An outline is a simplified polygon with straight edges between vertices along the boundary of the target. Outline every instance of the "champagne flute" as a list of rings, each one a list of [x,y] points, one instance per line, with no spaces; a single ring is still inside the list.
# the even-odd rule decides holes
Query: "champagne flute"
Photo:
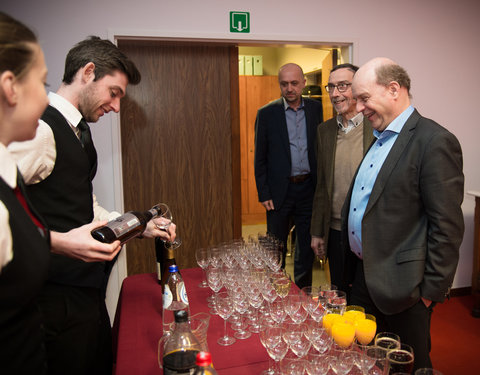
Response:
[[[410,374],[413,370],[414,366],[414,355],[413,348],[409,345],[401,343],[399,348],[392,349],[387,352],[386,359],[386,364],[385,375],[390,375],[395,373],[402,372]]]
[[[206,279],[206,270],[209,264],[209,260],[208,249],[204,248],[200,248],[195,251],[195,255],[197,263],[201,268],[203,274],[203,278],[202,282],[198,285],[200,288],[209,288],[208,283]]]
[[[228,318],[230,317],[233,312],[234,308],[232,299],[228,293],[229,292],[218,292],[216,299],[216,310],[218,314],[224,321],[224,336],[218,339],[217,343],[223,346],[227,346],[231,345],[236,342],[235,338],[227,335],[227,327],[226,323]]]

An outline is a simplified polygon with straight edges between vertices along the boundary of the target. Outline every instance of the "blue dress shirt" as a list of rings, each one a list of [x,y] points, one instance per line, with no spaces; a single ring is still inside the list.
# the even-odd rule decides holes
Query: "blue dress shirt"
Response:
[[[305,112],[303,98],[300,105],[296,110],[295,110],[289,106],[285,99],[283,97],[287,127],[288,131],[291,157],[291,176],[301,175],[310,173],[310,167],[308,157],[308,148]]]
[[[361,260],[363,256],[362,241],[362,220],[374,185],[379,172],[405,123],[415,109],[410,106],[390,123],[383,132],[373,131],[374,135],[377,139],[365,156],[360,166],[355,180],[350,202],[350,207],[348,219],[348,233],[350,248]]]

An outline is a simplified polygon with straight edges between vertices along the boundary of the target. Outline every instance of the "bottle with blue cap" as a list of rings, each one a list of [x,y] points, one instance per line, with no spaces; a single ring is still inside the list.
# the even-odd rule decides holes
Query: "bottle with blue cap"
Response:
[[[167,334],[173,330],[174,318],[174,312],[182,310],[186,311],[190,315],[188,298],[184,282],[178,270],[177,265],[169,265],[169,276],[167,282],[165,283],[163,297],[163,335]]]

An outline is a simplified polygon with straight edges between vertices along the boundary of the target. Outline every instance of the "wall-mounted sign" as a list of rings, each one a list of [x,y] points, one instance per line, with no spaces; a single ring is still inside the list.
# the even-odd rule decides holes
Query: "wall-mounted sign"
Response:
[[[249,33],[250,31],[250,16],[249,12],[231,11],[230,14],[230,32],[245,33]]]

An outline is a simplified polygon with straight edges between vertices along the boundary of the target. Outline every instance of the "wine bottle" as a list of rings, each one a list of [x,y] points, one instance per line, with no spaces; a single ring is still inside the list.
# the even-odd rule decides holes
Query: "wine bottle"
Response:
[[[130,211],[109,222],[105,225],[91,231],[92,237],[101,242],[106,243],[111,243],[116,240],[120,240],[122,244],[135,237],[141,235],[144,231],[149,221],[159,215],[160,209],[155,206],[150,209],[150,210],[142,212],[134,211]]]
[[[174,312],[175,322],[175,328],[165,343],[162,360],[163,364],[164,375],[168,375],[193,374],[196,367],[196,357],[200,350],[200,343],[191,330],[188,318],[188,313],[183,310]]]
[[[170,246],[167,246],[166,242],[159,238],[155,238],[155,245],[157,268],[157,279],[162,289],[162,294],[164,291],[164,286],[168,279],[169,273],[169,267],[176,264],[174,249]]]
[[[209,352],[200,352],[197,354],[196,361],[196,365],[197,367],[194,373],[194,375],[217,375],[217,373],[212,364],[211,355]]]

